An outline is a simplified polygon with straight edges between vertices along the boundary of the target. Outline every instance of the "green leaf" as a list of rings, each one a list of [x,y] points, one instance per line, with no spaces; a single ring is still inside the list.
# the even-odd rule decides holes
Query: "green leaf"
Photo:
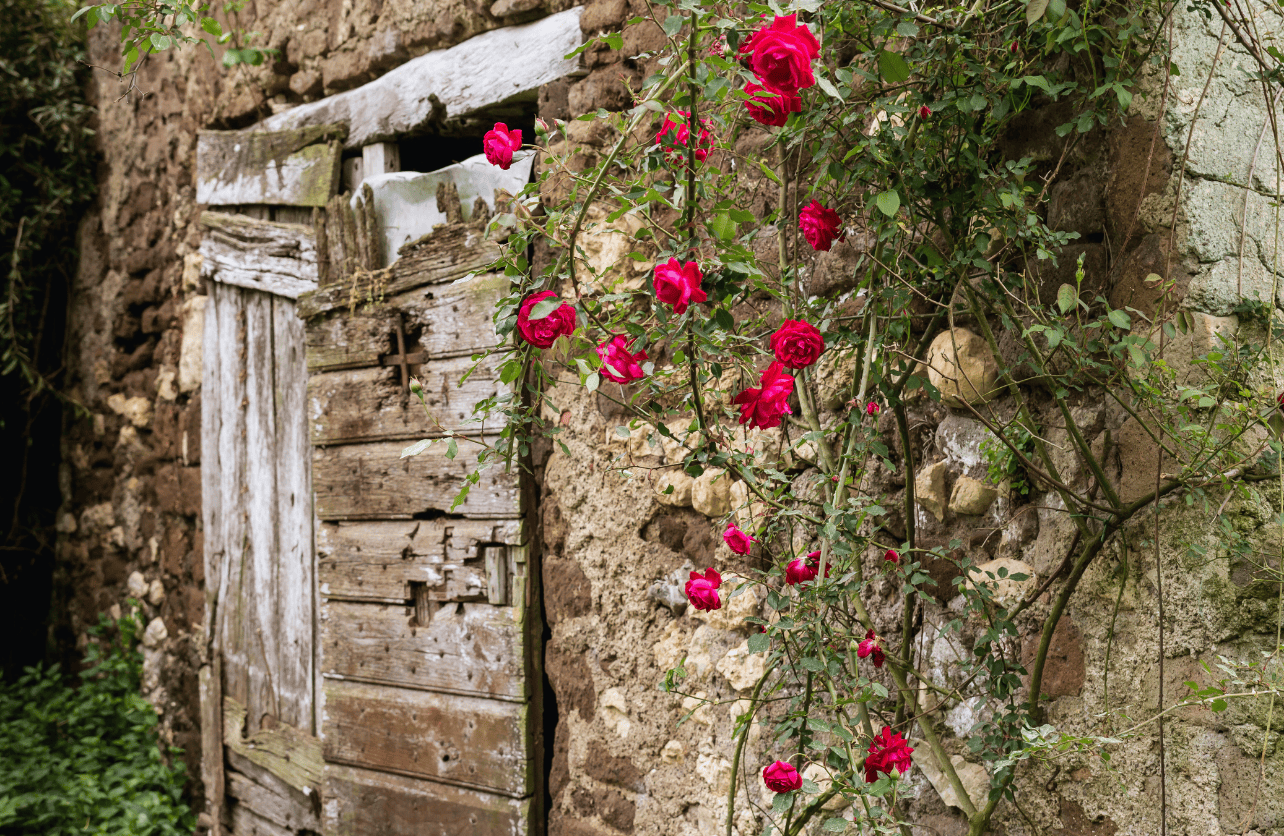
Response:
[[[458,446],[455,439],[451,438],[447,446],[446,454],[447,458],[453,460],[456,456],[458,452]]]
[[[1049,4],[1049,0],[1028,0],[1026,11],[1026,16],[1027,24],[1032,25],[1042,18]]]
[[[894,190],[888,190],[878,195],[875,202],[877,206],[886,216],[891,217],[895,216],[900,206],[900,199],[898,193]]]
[[[749,636],[748,641],[748,649],[750,653],[761,653],[770,649],[770,637],[764,633],[754,633]]]
[[[1076,307],[1078,302],[1078,295],[1076,289],[1068,283],[1063,283],[1058,290],[1057,297],[1057,304],[1062,314],[1066,314]]]
[[[1065,0],[1050,0],[1047,4],[1048,9],[1049,19],[1054,22],[1059,21],[1065,16],[1066,10],[1066,5]]]
[[[824,664],[818,659],[814,657],[803,657],[800,661],[800,665],[805,669],[814,672],[819,672],[824,670],[825,668]]]
[[[242,62],[241,55],[239,50],[230,47],[223,55],[222,62],[225,67],[232,67]]]
[[[846,830],[848,823],[846,820],[840,817],[833,817],[826,820],[822,826],[822,830],[825,832],[840,833]]]
[[[817,84],[826,94],[835,99],[842,101],[843,97],[837,88],[827,79],[823,77],[817,77]]]
[[[713,233],[719,240],[725,241],[729,241],[735,238],[738,227],[734,220],[733,221],[727,213],[717,213],[710,224],[710,228]]]
[[[549,316],[560,307],[563,303],[560,298],[555,297],[542,300],[533,306],[528,317],[528,321],[541,321]]]
[[[670,37],[676,36],[682,28],[685,22],[684,16],[674,14],[667,17],[663,25],[664,32]]]
[[[152,33],[149,39],[154,49],[158,51],[167,49],[171,46],[172,42],[170,37],[159,33]]]
[[[880,52],[878,59],[878,65],[880,74],[886,82],[896,84],[906,81],[910,77],[911,71],[909,65],[899,54],[885,50]]]
[[[585,386],[588,392],[595,392],[599,387],[602,378],[598,372],[594,372],[585,379]]]
[[[1131,326],[1131,320],[1127,313],[1121,310],[1116,309],[1109,312],[1108,317],[1109,321],[1116,327],[1123,330],[1130,330]]]
[[[399,458],[404,458],[416,456],[425,451],[437,439],[423,439],[407,447],[402,451]]]
[[[71,17],[70,22],[73,23],[86,13],[96,8],[95,6],[87,6],[80,9]]]
[[[1210,706],[1213,711],[1219,713],[1225,711],[1228,705],[1227,701],[1224,699],[1216,699],[1211,702]]]

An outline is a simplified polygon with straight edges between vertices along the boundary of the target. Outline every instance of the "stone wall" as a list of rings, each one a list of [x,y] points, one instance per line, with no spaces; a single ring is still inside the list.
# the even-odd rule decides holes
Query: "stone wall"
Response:
[[[59,636],[71,646],[98,614],[137,599],[148,622],[146,692],[160,712],[165,739],[184,748],[191,775],[200,775],[197,687],[204,599],[200,518],[199,399],[202,308],[193,173],[196,130],[246,125],[275,110],[358,85],[422,52],[569,6],[518,0],[413,3],[408,0],[257,0],[241,16],[283,55],[266,67],[221,70],[196,48],[148,62],[131,97],[105,72],[94,76],[101,158],[99,203],[82,224],[69,360],[74,393],[93,414],[66,425],[59,552]],[[721,833],[733,750],[732,721],[763,663],[747,651],[745,617],[758,612],[759,598],[743,594],[712,615],[687,610],[679,589],[689,568],[745,569],[716,536],[727,513],[746,514],[743,490],[717,475],[657,484],[650,471],[676,452],[613,432],[622,421],[607,402],[567,385],[550,392],[543,409],[560,424],[568,453],[551,446],[540,455],[540,527],[549,636],[545,660],[558,711],[551,746],[551,835]],[[1233,309],[1241,295],[1270,299],[1277,267],[1269,193],[1278,186],[1271,138],[1256,150],[1265,115],[1262,96],[1242,74],[1243,50],[1228,45],[1194,116],[1216,49],[1217,27],[1179,9],[1175,76],[1161,116],[1159,77],[1134,103],[1128,123],[1086,137],[1051,190],[1050,222],[1081,235],[1056,267],[1033,265],[1041,285],[1055,290],[1082,253],[1089,283],[1117,304],[1155,310],[1151,272],[1174,278],[1206,350],[1214,333],[1237,334]],[[1155,557],[1138,529],[1091,567],[1056,635],[1046,688],[1054,697],[1048,720],[1067,730],[1098,733],[1107,706],[1143,719],[1158,706]],[[1071,527],[1049,496],[993,497],[984,489],[983,429],[962,410],[920,403],[914,411],[920,532],[931,546],[959,538],[974,558],[1027,566],[1038,583],[1056,569],[1070,544]],[[1246,705],[1228,714],[1176,713],[1167,728],[1167,801],[1172,834],[1279,833],[1284,826],[1284,756],[1272,742],[1259,779],[1265,708]],[[1221,652],[1243,655],[1270,645],[1276,594],[1217,549],[1207,530],[1210,509],[1167,512],[1165,543],[1196,535],[1211,549],[1208,558],[1161,545],[1168,621],[1165,703],[1180,695],[1184,680],[1206,678],[1196,663]],[[1022,807],[1001,806],[994,831],[1013,834],[1150,834],[1158,831],[1158,740],[1151,726],[1117,751],[1112,772],[1075,758],[1025,769],[1017,787]],[[563,119],[596,109],[623,109],[648,68],[630,57],[660,47],[664,36],[654,24],[623,25],[647,6],[636,0],[591,0],[580,22],[586,36],[623,28],[623,48],[586,52],[583,75],[549,84],[540,92],[540,116]],[[1110,467],[1121,491],[1138,490],[1153,473],[1154,451],[1119,411],[1086,397],[1075,414],[1098,438],[1109,432],[1120,447]],[[963,820],[933,764],[921,760],[905,782],[915,834],[960,834]],[[918,659],[944,686],[954,681],[961,649],[931,629],[952,616],[949,594],[927,605]],[[1052,129],[1066,117],[1054,109],[1035,113],[1009,137],[1007,153],[1052,163],[1062,148]],[[963,741],[978,706],[964,702],[945,711],[941,727],[971,785],[985,775],[967,761]],[[813,292],[840,293],[851,249],[840,248],[811,267]],[[876,583],[870,592],[877,619],[894,642],[901,616],[895,591]],[[754,802],[770,801],[756,776],[772,749],[757,729],[744,756]],[[659,691],[664,671],[686,658],[689,688],[713,705]],[[581,154],[594,156],[609,139],[587,121],[568,129]],[[1263,527],[1275,512],[1233,500],[1227,510],[1246,529]],[[619,257],[625,230],[589,241],[590,255],[610,265]],[[114,66],[112,34],[93,33],[94,63]],[[732,822],[740,836],[759,832],[761,818],[744,811]],[[816,479],[801,457],[794,471],[801,491]],[[944,560],[932,570],[945,590],[956,571]],[[1241,241],[1237,221],[1246,199],[1249,236]],[[882,424],[890,448],[899,449],[892,426]]]

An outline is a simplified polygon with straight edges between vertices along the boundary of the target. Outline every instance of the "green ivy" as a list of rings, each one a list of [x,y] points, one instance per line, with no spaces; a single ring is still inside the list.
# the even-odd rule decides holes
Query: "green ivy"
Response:
[[[114,622],[102,615],[85,656],[86,667],[79,687],[71,687],[57,666],[28,668],[17,682],[0,686],[0,834],[54,836],[73,833],[100,836],[175,836],[192,833],[196,819],[182,797],[186,770],[177,756],[183,750],[171,747],[166,758],[158,744],[156,710],[139,695],[143,655],[135,648],[141,622],[133,615]]]

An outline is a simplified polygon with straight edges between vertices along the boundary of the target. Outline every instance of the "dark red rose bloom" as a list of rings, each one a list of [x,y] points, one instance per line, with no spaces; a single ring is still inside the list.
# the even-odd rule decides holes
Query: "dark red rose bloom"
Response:
[[[740,52],[749,54],[750,67],[767,88],[796,95],[798,90],[812,86],[816,82],[810,63],[819,56],[820,43],[807,27],[797,23],[796,15],[776,16],[772,23],[754,33],[741,48]]]
[[[776,761],[763,769],[763,780],[766,787],[773,792],[780,793],[795,791],[802,787],[802,778],[793,766],[783,761]]]
[[[814,199],[800,211],[799,220],[800,227],[806,240],[816,251],[829,251],[835,240],[842,241],[845,237],[841,230],[841,220],[837,213]]]
[[[709,611],[719,609],[722,605],[718,591],[721,581],[720,573],[710,567],[703,574],[692,571],[686,585],[685,590],[689,603],[697,610]]]
[[[815,579],[819,574],[820,552],[814,551],[807,554],[805,559],[797,558],[787,565],[785,580],[788,585],[794,585]],[[825,578],[829,577],[833,567],[832,562],[826,565]]]
[[[770,346],[777,360],[786,367],[793,369],[801,369],[814,364],[825,348],[824,338],[816,327],[801,320],[785,320],[777,331],[770,337]]]
[[[739,424],[749,423],[752,428],[769,429],[779,426],[785,414],[793,414],[787,402],[793,390],[795,379],[783,371],[781,362],[772,362],[760,377],[760,388],[747,388],[734,398],[733,402],[739,406],[741,413]]]
[[[576,326],[576,317],[575,310],[571,305],[563,303],[542,319],[534,320],[530,318],[533,309],[539,302],[558,296],[552,291],[545,291],[528,297],[523,302],[519,310],[517,325],[519,333],[525,341],[539,348],[549,348],[559,336],[573,334]]]
[[[873,629],[869,629],[864,640],[859,643],[857,653],[858,657],[863,659],[872,656],[873,665],[877,668],[881,668],[885,660],[885,654],[881,646],[880,641]]]
[[[690,129],[689,125],[690,115],[689,111],[677,111],[676,115],[681,117],[681,123],[673,118],[674,114],[666,114],[664,121],[656,137],[656,142],[662,146],[666,157],[671,165],[685,165],[687,157],[687,148],[690,136]],[[701,125],[694,154],[696,160],[701,163],[707,158],[711,144],[711,133],[707,128],[708,120],[700,119]]]
[[[779,127],[785,125],[791,113],[802,112],[802,101],[799,96],[785,92],[774,91],[753,82],[748,82],[743,90],[752,97],[744,103],[752,118],[763,125]]]
[[[901,777],[912,767],[911,753],[914,751],[900,733],[893,733],[889,727],[885,727],[874,739],[869,748],[869,754],[865,762],[865,779],[869,784],[875,781],[879,772],[890,775],[894,771]]]

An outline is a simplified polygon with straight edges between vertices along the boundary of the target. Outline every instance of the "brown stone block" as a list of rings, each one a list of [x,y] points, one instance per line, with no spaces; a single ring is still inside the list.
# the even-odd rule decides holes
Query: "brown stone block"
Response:
[[[644,788],[641,771],[628,758],[610,756],[601,745],[589,746],[589,753],[583,766],[585,773],[597,780],[636,792],[642,792]]]
[[[592,610],[592,594],[591,583],[578,564],[574,560],[556,559],[546,559],[543,564],[543,580],[545,613],[549,624],[556,624],[566,619],[586,615]]]
[[[323,88],[323,79],[321,73],[312,69],[298,71],[290,77],[288,88],[298,95],[307,98],[321,95]]]
[[[548,832],[549,836],[608,836],[610,831],[594,823],[581,820],[569,815],[560,809],[556,809],[549,815]]]
[[[162,511],[189,516],[199,516],[201,507],[201,492],[200,469],[195,467],[183,467],[171,464],[160,467],[156,470],[155,487],[158,503]]]
[[[193,583],[203,587],[205,579],[205,568],[203,546],[203,530],[197,528],[192,533],[192,545],[188,554],[187,567],[190,573]]]
[[[1106,815],[1089,817],[1081,805],[1075,801],[1063,798],[1061,802],[1060,811],[1061,827],[1051,831],[1049,836],[1114,836],[1118,830],[1116,823]]]
[[[627,0],[591,0],[586,6],[580,20],[581,30],[587,35],[592,35],[618,26],[624,22],[629,12]]]
[[[165,527],[165,532],[160,545],[159,554],[162,570],[168,575],[179,578],[183,576],[188,554],[191,547],[189,533],[189,525],[181,520],[170,518]]]
[[[1105,212],[1111,238],[1117,247],[1126,248],[1129,242],[1123,240],[1131,225],[1134,236],[1140,229],[1140,224],[1133,225],[1133,219],[1142,200],[1148,195],[1161,192],[1172,175],[1173,163],[1172,153],[1162,137],[1155,137],[1160,126],[1134,114],[1123,127],[1112,131],[1107,140],[1110,174],[1105,186]]]
[[[1153,316],[1163,295],[1159,284],[1147,284],[1145,279],[1152,274],[1167,278],[1166,271],[1168,267],[1168,235],[1155,233],[1142,237],[1138,244],[1119,261],[1109,298],[1111,305],[1117,308],[1128,306],[1134,307],[1149,316]],[[1183,299],[1190,280],[1189,272],[1174,262],[1171,276],[1175,281],[1168,303],[1169,311]]]
[[[158,399],[155,409],[152,427],[153,431],[152,440],[154,454],[160,459],[167,460],[175,458],[179,447],[179,426],[182,413],[182,409],[177,403]]]
[[[559,713],[568,714],[572,710],[578,711],[582,721],[589,722],[594,717],[596,708],[596,692],[592,676],[583,654],[566,652],[559,648],[554,641],[546,645],[545,667],[557,700]]]
[[[568,94],[568,103],[571,113],[575,115],[593,112],[600,108],[610,111],[622,110],[631,104],[630,87],[636,88],[638,84],[637,73],[618,65],[595,69],[586,77],[572,85]]]
[[[560,119],[564,120],[570,118],[568,103],[568,95],[570,83],[567,79],[559,79],[541,86],[538,96],[538,115],[546,120]]]
[[[1085,680],[1085,664],[1082,635],[1068,616],[1063,615],[1054,630],[1045,663],[1041,688],[1042,696],[1050,698],[1079,695]],[[1024,639],[1022,651],[1022,661],[1028,671],[1033,664],[1040,639],[1040,633],[1033,633]]]
[[[667,38],[659,25],[649,20],[625,27],[622,34],[622,41],[621,54],[630,58],[644,52],[654,52],[664,47],[667,42]]]

